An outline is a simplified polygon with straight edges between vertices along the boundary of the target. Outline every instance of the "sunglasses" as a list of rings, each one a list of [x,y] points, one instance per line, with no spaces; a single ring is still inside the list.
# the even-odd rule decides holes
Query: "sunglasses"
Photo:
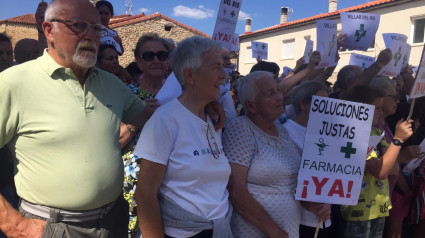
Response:
[[[66,26],[72,31],[77,34],[86,33],[90,27],[92,27],[95,34],[100,35],[103,33],[102,25],[100,24],[92,24],[86,21],[78,19],[70,20],[52,19],[51,22],[58,22],[63,24]]]
[[[168,59],[168,52],[164,51],[160,51],[155,53],[150,51],[145,51],[147,52],[142,53],[141,58],[146,61],[152,61],[154,59],[155,55],[160,61],[164,61]]]

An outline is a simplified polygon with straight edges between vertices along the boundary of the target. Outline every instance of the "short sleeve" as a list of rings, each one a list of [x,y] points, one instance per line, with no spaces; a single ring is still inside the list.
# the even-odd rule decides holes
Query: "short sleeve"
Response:
[[[16,98],[12,99],[12,95],[13,91],[9,84],[9,80],[5,79],[4,77],[0,77],[0,148],[9,143],[17,132],[18,128],[18,120],[19,116],[16,104],[17,102]]]
[[[226,127],[223,134],[223,148],[227,158],[229,159],[229,162],[239,164],[250,168],[251,161],[257,150],[257,144],[253,133],[249,127],[248,122],[247,123],[243,117],[239,117],[235,119],[228,125]]]
[[[144,110],[145,104],[140,98],[136,95],[126,86],[122,83],[121,84],[123,85],[120,85],[121,89],[121,95],[123,95],[124,99],[124,104],[125,102],[124,108],[122,121],[126,123],[130,123],[135,118]]]
[[[147,160],[165,165],[167,165],[170,156],[174,147],[174,143],[173,134],[169,126],[170,121],[165,115],[161,115],[157,110],[147,122],[144,127],[134,150],[133,155]]]

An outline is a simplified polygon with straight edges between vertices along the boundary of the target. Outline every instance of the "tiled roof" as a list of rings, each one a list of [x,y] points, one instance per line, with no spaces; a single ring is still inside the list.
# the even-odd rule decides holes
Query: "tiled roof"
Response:
[[[30,13],[31,14],[27,14],[3,20],[0,20],[0,24],[5,23],[13,23],[30,24],[36,24],[35,15]]]
[[[351,12],[366,9],[368,8],[386,4],[400,1],[404,1],[402,0],[377,0],[363,4],[351,7],[338,10],[334,12],[326,13],[313,16],[285,23],[262,29],[252,32],[246,32],[243,34],[239,36],[242,37],[247,37],[253,35],[253,34],[262,33],[273,30],[286,27],[288,26],[292,26],[298,24],[315,20],[337,15],[341,13],[342,12]]]
[[[127,25],[144,21],[156,18],[162,18],[166,20],[174,23],[179,26],[195,33],[202,36],[209,38],[211,38],[210,36],[200,31],[193,28],[168,17],[157,12],[157,13],[152,14],[147,16],[142,13],[137,15],[131,16],[128,17],[115,20],[111,19],[109,26],[111,28],[115,28]]]
[[[122,15],[117,15],[113,16],[110,20],[112,21],[112,20],[117,18],[121,19],[122,18],[132,16],[129,14],[124,14]]]

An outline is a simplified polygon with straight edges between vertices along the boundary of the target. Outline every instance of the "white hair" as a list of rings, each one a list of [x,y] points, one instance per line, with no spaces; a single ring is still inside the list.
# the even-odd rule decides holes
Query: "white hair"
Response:
[[[374,78],[369,84],[370,86],[375,88],[379,90],[386,96],[387,96],[390,94],[390,90],[393,89],[395,90],[396,86],[396,84],[395,80],[391,80],[390,78],[386,77],[380,78]]]
[[[263,71],[256,71],[251,73],[250,73],[241,79],[238,87],[238,91],[239,99],[242,105],[246,108],[246,102],[248,101],[253,102],[258,93],[257,87],[258,83],[259,80],[265,77],[268,77],[273,78],[274,76],[271,72]],[[250,110],[246,110],[247,114]]]

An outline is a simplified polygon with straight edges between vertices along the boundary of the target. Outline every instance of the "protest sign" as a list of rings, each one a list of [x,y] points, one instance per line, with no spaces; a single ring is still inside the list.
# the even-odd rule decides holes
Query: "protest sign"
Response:
[[[309,39],[306,39],[306,44],[304,53],[304,57],[305,63],[309,63],[310,56],[311,56],[313,52],[314,43],[315,42]]]
[[[239,34],[235,33],[234,33],[232,42],[231,51],[238,52],[239,50]]]
[[[375,148],[385,135],[385,132],[384,132],[379,136],[370,136],[368,145],[367,154],[367,158],[370,155],[374,148]]]
[[[212,37],[213,40],[220,42],[223,46],[229,50],[232,50],[232,47],[234,35],[242,0],[221,0],[216,22],[214,30]]]
[[[262,59],[267,60],[268,56],[268,44],[266,43],[255,41],[251,41],[252,54],[252,58],[257,58],[258,56]]]
[[[168,102],[176,98],[181,95],[182,91],[182,88],[176,77],[172,72],[167,78],[165,82],[157,94],[156,94],[155,98],[158,99],[158,104],[163,105]]]
[[[335,99],[313,96],[311,106],[306,134],[302,159],[298,176],[298,180],[295,197],[298,200],[302,200],[334,204],[354,205],[358,202],[363,176],[368,145],[368,141],[363,138],[370,138],[371,127],[374,111],[374,106],[366,104],[352,102]]]
[[[375,61],[375,58],[373,57],[368,56],[354,53],[351,53],[349,64],[350,65],[356,65],[362,68],[363,71],[367,68],[371,66]]]
[[[411,45],[408,43],[404,43],[404,52],[402,58],[403,56],[402,69],[402,70],[407,67],[409,62],[411,50]]]
[[[413,159],[406,164],[402,171],[405,173],[410,173],[414,171],[422,162],[425,158],[425,139],[424,139],[419,146],[420,146],[421,150],[420,157],[418,158]]]
[[[317,51],[319,51],[321,55],[321,61],[317,67],[318,68],[323,68],[337,65],[336,59],[337,47],[337,20],[317,20],[317,28],[316,26],[317,32]]]
[[[416,75],[414,85],[410,94],[410,98],[412,98],[412,99],[421,97],[425,96],[425,56],[424,58],[425,47],[424,47]]]
[[[397,41],[406,42],[407,40],[407,36],[402,34],[396,33],[384,33],[382,34],[385,45],[388,49],[390,47],[393,41]]]
[[[404,42],[400,41],[392,41],[390,48],[392,52],[393,57],[391,61],[381,69],[378,75],[383,76],[395,77],[400,73],[403,61],[403,55],[405,44]]]
[[[115,41],[114,37],[118,36],[118,34],[116,31],[109,29],[102,25],[102,35],[100,39],[100,44],[105,44],[112,45],[120,55],[122,54],[122,50],[119,44]]]
[[[377,30],[379,26],[380,19],[380,15],[376,14],[365,13],[353,12],[341,12],[341,19],[342,33],[346,33],[347,36],[342,46],[343,47],[348,49],[366,51],[374,41]]]
[[[283,71],[279,79],[280,81],[284,79],[293,69],[289,67],[285,66],[283,67]]]

